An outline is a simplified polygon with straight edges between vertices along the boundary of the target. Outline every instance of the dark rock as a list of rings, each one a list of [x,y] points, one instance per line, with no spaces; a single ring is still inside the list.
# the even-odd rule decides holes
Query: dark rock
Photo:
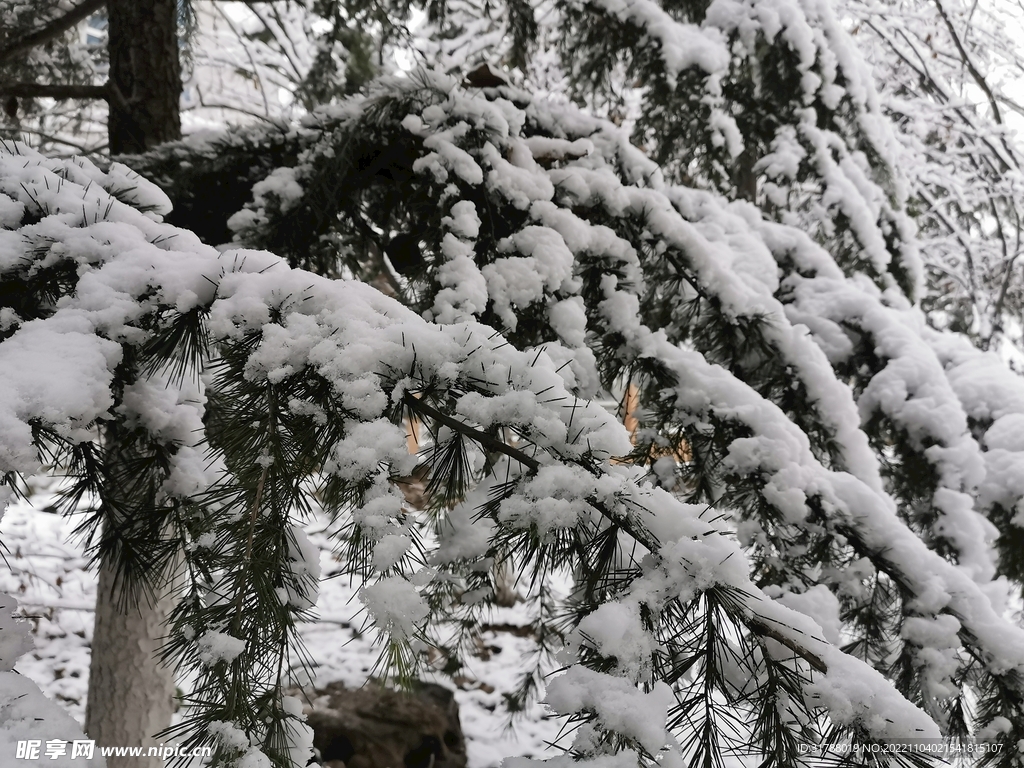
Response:
[[[494,88],[507,85],[507,81],[502,75],[491,70],[487,63],[483,63],[478,67],[467,74],[464,83],[467,87],[484,88]]]
[[[407,277],[416,273],[423,264],[423,258],[419,243],[419,235],[402,233],[392,238],[385,248],[385,252],[396,272]]]
[[[337,768],[465,768],[467,764],[465,740],[461,728],[457,704],[451,691],[436,684],[420,683],[414,692],[400,692],[369,684],[357,689],[348,689],[341,683],[332,683],[323,688],[307,693],[307,721],[314,733],[314,746],[319,752],[321,765]]]

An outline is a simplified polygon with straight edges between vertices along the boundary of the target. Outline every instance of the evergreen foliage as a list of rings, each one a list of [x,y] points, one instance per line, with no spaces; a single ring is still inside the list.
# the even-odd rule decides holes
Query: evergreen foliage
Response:
[[[764,767],[816,762],[800,745],[979,738],[1002,746],[979,757],[979,765],[1018,766],[1024,735],[1024,631],[1004,617],[1007,590],[1021,591],[1024,383],[995,356],[924,315],[948,299],[928,292],[911,213],[918,214],[932,266],[942,261],[941,206],[923,206],[935,176],[904,176],[908,147],[941,165],[940,139],[910,142],[835,10],[828,2],[554,3],[557,34],[526,6],[431,5],[432,55],[449,68],[476,61],[471,39],[487,29],[501,60],[521,70],[486,84],[425,69],[305,95],[316,107],[295,126],[278,123],[173,143],[127,161],[169,195],[120,166],[44,159],[20,144],[0,147],[0,267],[3,467],[11,486],[42,463],[70,468],[69,505],[94,492],[96,551],[116,558],[128,585],[157,584],[177,551],[184,552],[187,580],[165,656],[198,675],[184,737],[217,744],[221,764],[305,763],[309,740],[281,686],[297,648],[294,622],[313,608],[319,571],[300,525],[315,506],[337,522],[340,548],[383,641],[381,671],[403,680],[415,675],[425,643],[458,660],[496,596],[498,573],[512,569],[531,609],[540,652],[509,709],[539,695],[545,669],[564,666],[543,695],[572,731],[563,764],[716,765],[747,751]],[[366,19],[381,45],[399,35],[408,7],[322,5],[342,46],[341,20]],[[544,45],[559,40],[574,104],[530,92]],[[592,400],[633,390],[640,402],[632,435]],[[395,483],[415,471],[429,478],[427,510],[409,509]],[[959,220],[980,222],[984,182],[972,177],[972,196],[949,194]],[[922,753],[858,751],[849,764],[923,764]],[[1016,205],[1011,189],[991,199],[999,240]],[[419,456],[408,455],[404,425],[413,419],[430,435]],[[87,382],[82,398],[48,380]],[[965,129],[958,142],[990,140]]]
[[[750,546],[759,585],[799,593],[833,579],[848,633],[845,647],[900,681],[901,691],[958,734],[972,732],[973,722],[947,722],[947,710],[970,721],[962,686],[941,683],[951,657],[905,637],[923,616],[912,570],[885,553],[896,534],[870,530],[894,510],[938,554],[985,582],[995,574],[987,543],[996,531],[974,511],[989,508],[1003,535],[1001,569],[1013,574],[1012,528],[997,507],[977,503],[985,459],[962,411],[978,407],[967,368],[979,365],[978,353],[949,380],[938,357],[948,337],[929,331],[892,284],[884,294],[870,281],[847,278],[829,254],[794,229],[767,223],[742,202],[726,207],[712,195],[663,183],[658,169],[625,142],[620,131],[570,110],[531,103],[524,93],[505,94],[522,105],[520,138],[500,109],[415,79],[393,83],[367,98],[359,110],[324,110],[318,143],[311,133],[301,163],[267,178],[246,212],[231,219],[242,244],[274,248],[298,264],[329,271],[330,264],[301,260],[335,252],[365,276],[380,268],[374,258],[388,247],[380,238],[418,228],[416,264],[396,271],[405,301],[433,318],[447,323],[469,312],[503,329],[509,340],[524,347],[553,342],[580,349],[574,361],[583,393],[596,384],[616,390],[627,379],[640,386],[643,415],[633,461],[653,467],[661,482],[691,501],[736,509],[744,542]],[[546,278],[553,266],[533,266],[541,228],[556,232],[573,254],[577,286],[555,281],[531,294],[522,284],[511,302],[506,274],[528,264]],[[847,471],[883,496],[877,520],[859,532],[832,518],[844,495]],[[803,434],[809,454],[747,446],[776,419]],[[830,480],[782,481],[793,461],[819,468]],[[738,418],[736,402],[748,399],[781,409],[772,416]],[[696,374],[711,362],[744,384],[728,396],[712,372]],[[644,325],[665,335],[678,351],[654,354]],[[667,395],[681,387],[703,393],[694,404]],[[790,320],[814,329],[829,361]],[[339,211],[324,184],[350,191]],[[574,324],[564,307],[582,306],[587,324]],[[381,212],[377,220],[355,220],[350,211]],[[840,586],[850,572],[872,586]],[[935,407],[951,408],[949,420],[926,416]],[[1005,483],[1005,475],[989,470],[986,482]],[[386,150],[363,139],[386,136]],[[927,620],[948,628],[939,610]],[[778,494],[798,489],[799,503]],[[421,160],[408,157],[422,141]],[[700,355],[682,362],[683,349]]]

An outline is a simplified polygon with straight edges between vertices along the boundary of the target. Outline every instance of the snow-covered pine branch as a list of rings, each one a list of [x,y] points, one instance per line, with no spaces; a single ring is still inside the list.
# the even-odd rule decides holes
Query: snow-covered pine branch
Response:
[[[25,318],[9,312],[0,354],[5,362],[4,472],[22,474],[38,470],[40,452],[82,449],[93,437],[93,428],[113,421],[167,449],[162,496],[173,534],[185,547],[190,587],[175,616],[172,657],[202,673],[194,699],[193,738],[213,738],[229,761],[258,753],[304,761],[294,706],[277,691],[296,616],[313,605],[317,572],[295,517],[309,500],[306,471],[323,466],[323,501],[335,514],[348,513],[368,560],[349,563],[369,580],[363,597],[376,623],[402,645],[425,632],[429,609],[420,592],[453,577],[472,580],[499,537],[529,539],[539,568],[615,534],[633,539],[632,554],[578,602],[577,661],[550,689],[551,702],[560,712],[592,721],[576,738],[580,750],[610,744],[652,754],[680,749],[663,725],[674,698],[656,670],[693,642],[715,643],[707,664],[733,656],[728,639],[676,628],[707,611],[761,650],[743,657],[754,680],[768,670],[818,701],[838,722],[874,739],[938,735],[934,725],[877,673],[826,642],[815,623],[765,596],[749,579],[749,567],[735,540],[703,519],[707,507],[682,503],[643,481],[644,470],[612,461],[631,449],[626,431],[609,413],[570,394],[575,379],[542,350],[521,353],[474,321],[434,325],[361,283],[332,281],[289,267],[269,253],[213,250],[110,196],[110,190],[140,205],[162,209],[159,193],[117,166],[107,175],[84,162],[49,162],[24,147],[5,145],[0,176],[4,196],[5,278],[26,281],[73,275],[53,309]],[[423,540],[388,478],[411,469],[401,422],[409,394],[417,394],[466,429],[436,429],[439,442],[461,441],[471,457],[474,429],[514,431],[532,463],[485,459],[491,470],[441,522],[437,553],[418,562],[395,548],[395,537]],[[168,375],[184,348],[160,345],[162,358],[142,357],[164,330],[184,323],[198,311],[216,356],[207,380],[207,433],[214,463],[198,455],[200,400],[189,377]],[[822,674],[812,677],[791,660],[794,652]],[[607,638],[596,632],[613,613],[618,618]],[[484,498],[489,514],[467,529]],[[813,719],[807,713],[793,727],[805,728]],[[147,363],[124,369],[132,357]]]
[[[779,600],[811,612],[850,652],[895,679],[904,695],[923,706],[947,734],[984,733],[1014,741],[1021,716],[1020,631],[1004,621],[997,572],[1020,583],[1009,553],[1019,534],[1009,512],[1020,498],[1006,473],[1016,444],[985,434],[999,416],[1015,413],[1016,393],[1009,371],[980,405],[963,372],[970,346],[951,335],[936,337],[893,279],[873,269],[848,275],[831,254],[796,228],[765,220],[753,205],[666,183],[658,167],[629,144],[622,130],[568,107],[548,105],[512,88],[484,95],[460,89],[452,79],[421,73],[410,79],[383,81],[369,96],[318,111],[289,137],[297,163],[266,174],[253,190],[254,200],[230,221],[241,244],[273,247],[294,262],[328,272],[389,277],[388,285],[428,318],[450,325],[475,316],[499,328],[519,348],[542,348],[572,375],[572,391],[583,395],[631,381],[640,387],[641,423],[632,457],[682,498],[726,510],[751,560],[753,581]],[[154,157],[186,157],[194,148],[172,144]],[[681,712],[696,699],[688,680],[679,690]],[[716,749],[711,712],[700,749]],[[974,695],[982,702],[975,719],[962,703]],[[236,152],[264,133],[255,130],[249,138],[234,136]],[[683,623],[677,636],[692,638],[695,625]],[[538,597],[539,620],[554,616]],[[591,563],[597,585],[609,583]],[[519,551],[509,538],[503,551]]]

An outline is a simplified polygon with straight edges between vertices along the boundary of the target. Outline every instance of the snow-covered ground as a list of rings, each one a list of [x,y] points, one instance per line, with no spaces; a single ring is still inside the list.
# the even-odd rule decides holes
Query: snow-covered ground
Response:
[[[0,563],[0,590],[18,597],[22,612],[32,623],[36,649],[22,658],[15,669],[35,681],[49,697],[59,702],[78,722],[84,722],[96,584],[95,572],[88,570],[81,543],[70,539],[80,517],[65,518],[46,510],[54,498],[41,489],[29,503],[12,504],[0,522],[0,541],[5,547],[6,568]],[[532,641],[518,633],[502,629],[485,633],[480,655],[469,659],[456,691],[462,724],[467,740],[470,768],[490,768],[509,756],[540,756],[558,752],[548,744],[558,737],[560,722],[545,718],[543,709],[537,705],[510,725],[502,694],[513,690],[523,656],[531,650]],[[301,633],[314,664],[313,675],[318,686],[339,679],[352,686],[363,684],[372,671],[377,654],[370,636],[359,631],[364,619],[353,587],[345,577],[326,579],[322,584],[317,621],[305,625]],[[321,547],[324,574],[336,569],[328,538],[318,531],[325,527],[315,521],[310,527],[311,539]],[[511,629],[529,622],[522,609],[514,608],[497,611],[489,625]]]

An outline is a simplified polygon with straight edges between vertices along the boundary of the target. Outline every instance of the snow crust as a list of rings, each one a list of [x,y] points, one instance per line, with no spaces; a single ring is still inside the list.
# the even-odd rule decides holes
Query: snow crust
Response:
[[[94,756],[87,760],[80,757],[71,758],[71,742],[86,739],[80,726],[54,702],[43,695],[36,684],[28,678],[13,671],[0,671],[0,749],[12,762],[17,752],[18,741],[35,740],[40,743],[40,761],[55,768],[102,768],[105,764],[104,758],[94,751]],[[64,755],[56,755],[52,758],[45,756],[46,741],[61,740],[67,742]]]

